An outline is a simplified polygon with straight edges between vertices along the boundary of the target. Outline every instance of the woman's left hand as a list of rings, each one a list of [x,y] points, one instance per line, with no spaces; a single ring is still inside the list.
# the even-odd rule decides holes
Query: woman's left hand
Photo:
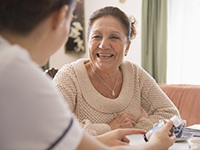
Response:
[[[120,112],[113,121],[112,121],[107,124],[111,127],[111,131],[112,130],[119,128],[132,128],[136,125],[137,121],[137,119],[131,114],[126,113],[122,112]]]

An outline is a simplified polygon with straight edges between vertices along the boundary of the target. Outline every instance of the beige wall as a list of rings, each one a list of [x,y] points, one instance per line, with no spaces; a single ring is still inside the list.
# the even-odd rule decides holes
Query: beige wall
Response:
[[[98,9],[106,6],[110,6],[110,5],[118,7],[128,14],[128,16],[132,15],[136,18],[138,22],[137,29],[138,34],[137,36],[132,42],[130,50],[128,54],[129,55],[125,57],[125,60],[128,60],[136,63],[139,65],[141,65],[141,12],[142,0],[126,0],[125,3],[120,3],[119,0],[84,0],[84,6],[85,26],[85,33],[88,33],[87,32],[88,25],[87,25],[89,18],[92,13],[93,12]],[[87,58],[88,56],[88,51],[87,40],[85,40],[86,49],[86,52],[84,53],[68,53],[66,54],[63,47],[56,52],[50,59],[50,67],[59,68],[57,69],[61,68],[64,64],[72,62],[80,58]],[[85,35],[85,39],[86,39],[86,34]]]

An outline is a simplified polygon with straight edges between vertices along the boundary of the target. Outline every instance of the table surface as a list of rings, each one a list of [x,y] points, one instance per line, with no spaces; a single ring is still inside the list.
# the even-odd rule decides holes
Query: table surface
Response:
[[[126,136],[130,139],[130,143],[128,144],[132,145],[136,145],[140,144],[145,143],[144,138],[143,140],[143,135],[137,134],[132,134],[134,135],[130,135]],[[185,141],[176,142],[168,149],[171,150],[189,150],[189,149],[188,145],[187,140]]]

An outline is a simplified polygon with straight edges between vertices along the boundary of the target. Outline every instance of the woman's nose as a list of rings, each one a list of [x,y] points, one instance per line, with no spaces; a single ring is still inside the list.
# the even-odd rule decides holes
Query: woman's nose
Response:
[[[111,46],[108,39],[102,39],[99,45],[99,49],[100,48],[104,50],[105,49],[109,49]]]

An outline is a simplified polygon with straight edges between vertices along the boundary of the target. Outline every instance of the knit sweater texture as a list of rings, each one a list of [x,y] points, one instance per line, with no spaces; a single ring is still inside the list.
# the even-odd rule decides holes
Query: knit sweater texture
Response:
[[[111,130],[110,126],[107,124],[111,121],[121,112],[133,114],[138,121],[135,128],[143,129],[147,131],[151,129],[155,123],[157,123],[162,119],[168,119],[175,115],[179,115],[177,108],[160,88],[153,78],[143,69],[139,66],[133,63],[128,61],[124,61],[120,66],[122,72],[123,78],[123,82],[121,90],[119,96],[115,99],[111,99],[107,98],[102,95],[95,89],[90,80],[86,69],[84,64],[89,62],[89,59],[80,59],[72,63],[64,65],[58,72],[53,80],[55,85],[61,93],[68,104],[71,111],[74,113],[83,129],[92,135],[98,135],[102,134]],[[143,117],[141,111],[141,106],[145,111],[148,117]]]

